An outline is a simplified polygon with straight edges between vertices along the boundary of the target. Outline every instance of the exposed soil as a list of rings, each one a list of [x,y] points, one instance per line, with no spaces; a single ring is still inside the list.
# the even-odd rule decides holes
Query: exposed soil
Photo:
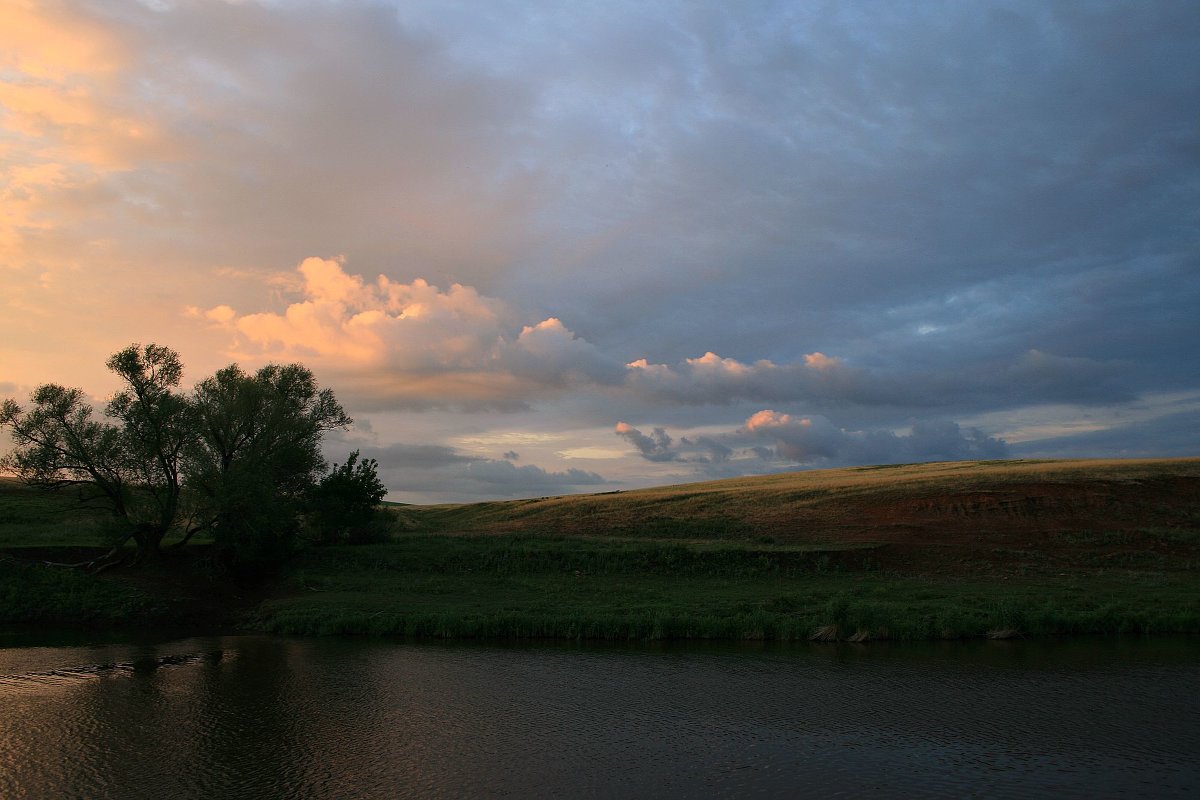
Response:
[[[1099,481],[1091,484],[1042,482],[1010,485],[995,490],[917,495],[880,503],[868,503],[847,513],[834,535],[844,541],[867,541],[887,543],[880,554],[882,563],[923,572],[945,572],[955,569],[1012,572],[1053,572],[1114,569],[1188,570],[1200,567],[1200,478],[1177,477],[1140,481]]]

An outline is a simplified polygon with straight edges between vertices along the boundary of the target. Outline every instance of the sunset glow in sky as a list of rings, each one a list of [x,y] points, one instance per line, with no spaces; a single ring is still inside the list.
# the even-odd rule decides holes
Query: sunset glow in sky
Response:
[[[333,459],[356,447],[377,460],[395,501],[435,502],[595,491],[814,467],[969,458],[1200,455],[1200,3],[1170,0],[915,2],[361,2],[326,0],[0,0],[0,396],[23,400],[41,382],[81,386],[100,401],[117,387],[102,362],[129,342],[166,344],[181,352],[190,383],[226,364],[301,360],[338,394],[357,425],[328,443]]]

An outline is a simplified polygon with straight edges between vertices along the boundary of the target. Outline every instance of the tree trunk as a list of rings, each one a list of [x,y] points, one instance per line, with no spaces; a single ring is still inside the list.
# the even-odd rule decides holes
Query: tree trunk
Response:
[[[135,526],[132,535],[137,545],[137,552],[133,562],[139,564],[158,563],[161,559],[162,552],[160,546],[166,532],[159,526],[143,523]]]

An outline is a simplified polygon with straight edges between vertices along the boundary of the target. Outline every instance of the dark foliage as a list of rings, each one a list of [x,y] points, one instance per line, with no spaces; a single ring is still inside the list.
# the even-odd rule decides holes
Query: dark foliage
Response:
[[[351,453],[344,464],[335,466],[309,493],[310,524],[317,541],[323,544],[375,542],[387,538],[387,518],[378,507],[388,490],[377,476],[377,462],[370,458],[359,461],[359,450]]]
[[[126,385],[110,399],[102,419],[95,419],[82,390],[49,384],[34,390],[29,411],[8,399],[0,407],[0,424],[10,429],[15,448],[1,463],[31,484],[49,488],[80,487],[84,495],[109,511],[119,532],[112,557],[118,557],[120,545],[131,539],[137,543],[137,559],[155,559],[167,534],[178,534],[180,545],[202,530],[213,535],[222,563],[256,570],[261,565],[279,562],[293,547],[307,495],[327,466],[319,450],[323,433],[352,423],[329,389],[319,389],[311,372],[300,364],[266,366],[251,376],[232,364],[197,385],[190,395],[177,390],[184,372],[177,352],[153,344],[145,346],[130,345],[106,363]]]

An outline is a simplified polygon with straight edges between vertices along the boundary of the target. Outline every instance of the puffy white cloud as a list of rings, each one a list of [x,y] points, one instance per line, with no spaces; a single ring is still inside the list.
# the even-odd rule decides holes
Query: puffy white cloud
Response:
[[[224,304],[202,313],[205,318],[240,335],[242,343],[234,355],[251,361],[266,358],[304,360],[336,376],[364,403],[420,407],[519,407],[535,396],[545,396],[573,385],[612,384],[619,380],[624,369],[552,317],[516,330],[517,312],[497,299],[485,297],[471,287],[455,284],[444,290],[419,278],[405,284],[381,275],[372,283],[347,272],[341,259],[306,258],[298,267],[301,299],[288,305],[282,313],[264,312],[240,314]]]
[[[594,346],[567,329],[559,319],[551,317],[533,326],[524,326],[514,345],[503,348],[497,357],[501,364],[518,375],[546,385],[586,384],[613,385],[623,380],[625,370],[616,360],[606,357]]]

